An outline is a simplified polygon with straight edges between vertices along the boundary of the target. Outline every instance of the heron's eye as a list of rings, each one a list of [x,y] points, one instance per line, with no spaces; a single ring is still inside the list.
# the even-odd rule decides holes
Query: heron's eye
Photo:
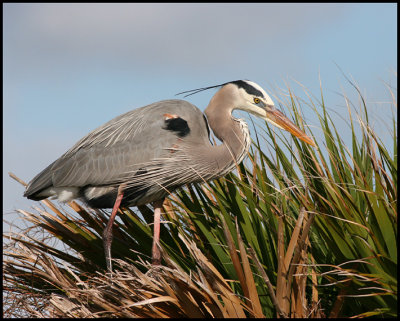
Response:
[[[253,101],[254,101],[255,105],[256,104],[260,103],[260,99],[255,97]]]

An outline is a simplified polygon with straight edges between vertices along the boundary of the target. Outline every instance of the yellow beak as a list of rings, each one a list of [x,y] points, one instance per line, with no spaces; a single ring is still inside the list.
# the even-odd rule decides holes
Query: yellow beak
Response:
[[[315,147],[317,147],[316,146],[313,140],[309,137],[302,131],[290,120],[280,111],[276,109],[271,111],[267,111],[267,116],[266,120],[273,124],[274,125],[280,128],[288,131],[292,134],[298,138],[311,145]]]

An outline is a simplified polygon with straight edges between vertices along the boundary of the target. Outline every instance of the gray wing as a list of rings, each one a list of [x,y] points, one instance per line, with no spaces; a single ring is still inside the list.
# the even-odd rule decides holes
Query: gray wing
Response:
[[[28,186],[24,195],[29,197],[42,190],[52,186],[57,187],[82,187],[88,185],[96,186],[117,184],[129,179],[129,175],[133,175],[139,170],[155,159],[161,159],[170,153],[178,139],[189,139],[200,144],[208,143],[209,132],[207,123],[201,111],[193,105],[183,100],[165,100],[123,114],[106,123],[93,131],[79,141],[68,151],[34,178]],[[169,119],[170,115],[179,117]]]

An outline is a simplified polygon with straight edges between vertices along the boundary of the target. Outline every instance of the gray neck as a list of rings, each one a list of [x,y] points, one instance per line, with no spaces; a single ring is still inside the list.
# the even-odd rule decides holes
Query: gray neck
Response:
[[[250,137],[246,122],[239,119],[235,119],[232,115],[232,111],[234,108],[232,95],[226,87],[218,91],[211,100],[205,111],[209,124],[215,135],[222,143],[221,145],[213,146],[204,151],[203,158],[211,162],[214,161],[217,165],[215,169],[219,173],[214,173],[215,176],[219,177],[224,175],[235,168],[235,166],[241,162],[245,156],[250,146]]]
[[[172,171],[167,166],[162,167],[168,169],[173,175],[167,182],[163,182],[164,186],[172,185],[174,187],[185,184],[188,182],[203,182],[223,176],[234,169],[244,158],[250,146],[250,136],[245,122],[232,117],[232,111],[235,107],[234,102],[239,97],[234,97],[237,90],[229,84],[220,89],[213,97],[205,111],[206,116],[210,126],[216,137],[223,143],[219,145],[212,145],[207,137],[201,138],[196,137],[185,139],[179,145],[181,152],[174,157],[170,158],[171,162],[170,167],[178,167]],[[179,156],[181,157],[181,161],[177,162]]]
[[[243,120],[234,118],[230,112],[224,115],[217,115],[221,117],[211,117],[206,113],[209,124],[215,135],[222,143],[222,145],[214,146],[214,149],[218,150],[218,152],[226,154],[223,158],[235,163],[235,162],[240,163],[243,159],[249,148],[249,132],[246,124]]]

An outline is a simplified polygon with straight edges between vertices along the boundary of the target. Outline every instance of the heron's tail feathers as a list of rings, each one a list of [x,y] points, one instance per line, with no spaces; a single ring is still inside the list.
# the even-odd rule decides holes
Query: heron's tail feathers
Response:
[[[52,163],[41,172],[32,179],[26,188],[25,192],[24,193],[24,197],[28,197],[26,198],[37,201],[44,199],[50,196],[51,196],[51,194],[47,195],[47,193],[43,193],[43,191],[48,189],[53,186],[52,180],[51,167],[52,167],[54,163]]]

